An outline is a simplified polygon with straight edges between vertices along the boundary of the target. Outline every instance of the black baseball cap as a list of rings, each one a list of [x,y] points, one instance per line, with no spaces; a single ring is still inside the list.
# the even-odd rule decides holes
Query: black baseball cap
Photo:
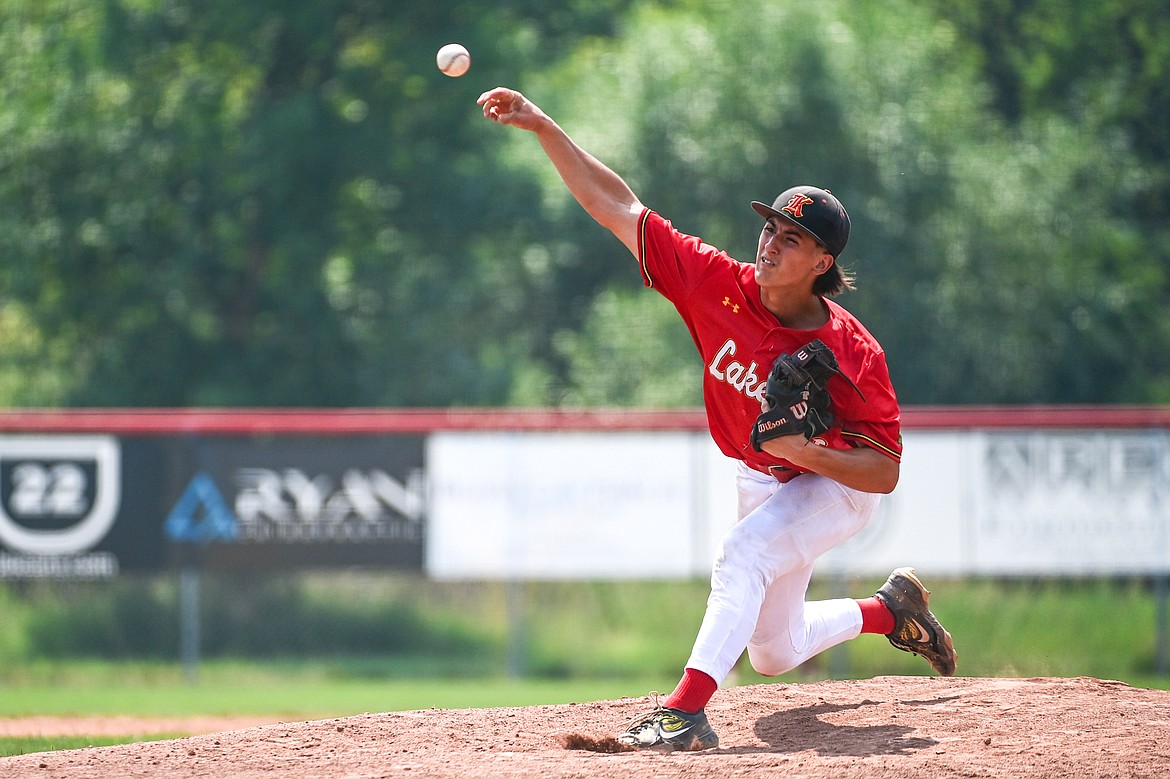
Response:
[[[846,210],[837,198],[827,190],[812,186],[798,186],[789,189],[779,195],[771,206],[758,201],[752,201],[751,205],[765,219],[772,217],[784,218],[803,229],[818,241],[836,259],[843,251],[849,238],[850,220]]]

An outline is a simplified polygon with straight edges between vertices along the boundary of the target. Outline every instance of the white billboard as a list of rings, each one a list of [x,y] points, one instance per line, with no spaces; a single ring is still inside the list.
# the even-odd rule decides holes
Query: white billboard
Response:
[[[439,578],[683,578],[708,567],[718,534],[710,525],[721,513],[728,523],[734,518],[711,504],[735,499],[729,479],[715,480],[712,473],[731,468],[705,436],[690,432],[574,432],[562,433],[526,432],[522,433],[437,433],[429,437],[426,454],[429,483],[426,567],[429,574]]]
[[[971,556],[978,571],[990,573],[1133,573],[1170,571],[1170,548],[1168,544],[1167,487],[1170,471],[1166,435],[1163,431],[1062,432],[998,432],[967,435],[965,440],[978,456],[973,458],[968,491]]]
[[[667,578],[706,576],[720,536],[735,518],[734,462],[722,456],[704,432],[596,432],[436,433],[427,443],[428,503],[427,572],[438,578],[548,579]],[[1165,430],[1075,431],[1071,430],[909,430],[904,435],[905,450],[899,487],[883,500],[868,528],[821,560],[818,573],[875,576],[909,564],[928,575],[1078,575],[1170,572],[1170,517],[1167,508],[1170,460]]]

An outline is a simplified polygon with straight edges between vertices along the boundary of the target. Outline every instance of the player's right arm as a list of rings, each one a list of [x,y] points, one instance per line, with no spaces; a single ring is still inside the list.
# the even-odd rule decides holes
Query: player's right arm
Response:
[[[531,131],[536,135],[544,151],[573,196],[592,218],[615,235],[634,255],[638,258],[638,224],[644,207],[623,179],[605,165],[576,144],[563,129],[537,106],[517,91],[503,87],[498,87],[482,94],[478,101],[486,118],[495,122]]]

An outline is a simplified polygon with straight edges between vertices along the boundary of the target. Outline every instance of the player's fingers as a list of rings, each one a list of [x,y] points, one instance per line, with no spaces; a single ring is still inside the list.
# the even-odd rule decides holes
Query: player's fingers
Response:
[[[517,112],[504,110],[497,106],[489,106],[485,106],[484,116],[491,121],[506,125],[513,124],[518,117]]]
[[[485,92],[478,98],[477,103],[482,106],[497,105],[509,105],[517,102],[520,97],[520,93],[504,87],[497,87],[493,89]]]
[[[481,94],[477,101],[477,104],[482,105],[501,94],[510,91],[503,87],[497,87],[486,91]]]
[[[498,88],[482,94],[478,102],[482,106],[484,116],[490,120],[506,124],[515,112],[516,92],[502,88]]]

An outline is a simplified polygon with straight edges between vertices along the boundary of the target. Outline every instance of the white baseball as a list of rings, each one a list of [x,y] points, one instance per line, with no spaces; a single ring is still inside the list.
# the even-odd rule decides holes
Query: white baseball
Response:
[[[441,72],[450,77],[459,77],[466,73],[470,67],[471,61],[469,52],[463,45],[456,43],[450,43],[441,47],[438,51],[436,57],[437,66]]]

